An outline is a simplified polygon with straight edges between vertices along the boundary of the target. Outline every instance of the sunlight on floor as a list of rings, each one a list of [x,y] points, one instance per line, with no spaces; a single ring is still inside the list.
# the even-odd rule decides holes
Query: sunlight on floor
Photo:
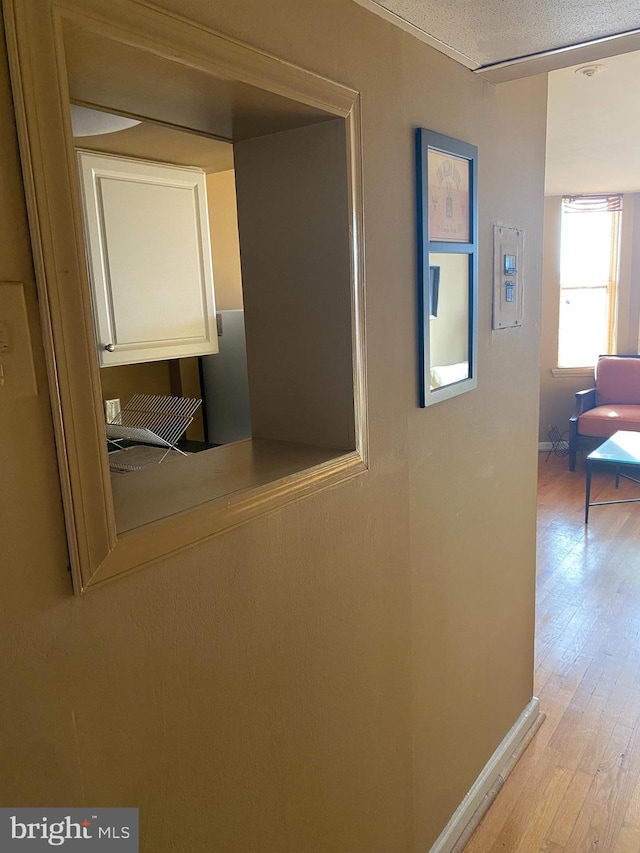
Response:
[[[467,853],[551,851],[633,853],[640,851],[640,503],[592,508],[588,528],[583,524],[585,479],[583,459],[571,474],[566,460],[540,453],[539,484],[537,616],[535,693],[547,718],[466,848]],[[593,477],[592,500],[640,497],[640,486],[623,481],[616,492],[613,475],[600,472]]]

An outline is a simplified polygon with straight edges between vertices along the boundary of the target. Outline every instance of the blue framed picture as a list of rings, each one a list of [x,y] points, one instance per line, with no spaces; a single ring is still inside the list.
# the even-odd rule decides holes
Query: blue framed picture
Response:
[[[418,263],[419,406],[425,407],[473,389],[477,386],[477,146],[418,127],[416,134],[416,160]]]

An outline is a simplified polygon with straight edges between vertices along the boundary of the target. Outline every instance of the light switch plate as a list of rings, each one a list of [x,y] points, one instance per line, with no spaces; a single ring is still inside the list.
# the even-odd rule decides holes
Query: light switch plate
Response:
[[[37,388],[24,291],[24,285],[19,282],[0,282],[0,407],[4,402],[14,399],[37,395]]]
[[[522,326],[523,321],[524,290],[523,253],[524,233],[521,229],[494,224],[494,283],[493,306],[493,330]]]

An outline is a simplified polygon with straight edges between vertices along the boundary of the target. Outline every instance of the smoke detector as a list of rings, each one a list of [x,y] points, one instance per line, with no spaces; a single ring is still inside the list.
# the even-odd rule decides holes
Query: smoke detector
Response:
[[[590,78],[591,77],[595,76],[605,70],[606,66],[602,64],[592,64],[579,67],[575,70],[575,74],[579,74]]]

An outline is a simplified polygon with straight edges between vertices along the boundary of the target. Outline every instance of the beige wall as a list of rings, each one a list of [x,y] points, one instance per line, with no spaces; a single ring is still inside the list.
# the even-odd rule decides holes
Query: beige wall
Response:
[[[204,4],[197,0],[161,0],[159,4],[358,89],[362,92],[370,451],[369,473],[298,502],[77,600],[71,595],[39,326],[7,80],[2,71],[0,136],[0,278],[27,282],[40,396],[0,405],[2,619],[0,623],[0,801],[2,805],[126,804],[141,807],[142,851],[293,853],[410,853],[428,849],[532,694],[536,435],[538,383],[539,296],[546,85],[544,77],[492,87],[459,65],[347,0],[238,0]],[[479,145],[480,215],[479,369],[477,390],[425,410],[417,409],[413,129],[421,125]],[[492,223],[508,221],[526,230],[527,309],[524,327],[491,334]]]
[[[243,309],[243,301],[237,216],[235,177],[233,169],[206,175],[206,180],[215,290],[217,310]]]
[[[103,400],[119,398],[123,406],[136,393],[167,395],[172,394],[170,370],[170,361],[161,361],[101,368],[100,375]]]
[[[560,284],[559,278],[560,258],[561,196],[545,197],[544,207],[543,274],[540,369],[540,402],[539,441],[547,442],[549,426],[557,426],[561,433],[568,429],[568,421],[575,408],[575,393],[580,390],[593,387],[593,371],[578,376],[567,374],[555,377],[551,371],[557,367]],[[617,353],[637,353],[640,322],[640,193],[624,194],[620,246],[620,261],[616,329]]]
[[[199,376],[198,358],[192,357],[102,368],[100,374],[103,400],[120,398],[122,408],[136,394],[170,395],[194,398],[202,398]],[[204,433],[202,408],[195,413],[193,422],[187,431],[186,437],[195,440],[204,440]]]
[[[347,190],[347,161],[344,120],[338,119],[236,143],[234,151],[238,197],[238,217],[242,258],[252,437],[347,449],[355,449],[353,374],[351,352],[349,221]]]

